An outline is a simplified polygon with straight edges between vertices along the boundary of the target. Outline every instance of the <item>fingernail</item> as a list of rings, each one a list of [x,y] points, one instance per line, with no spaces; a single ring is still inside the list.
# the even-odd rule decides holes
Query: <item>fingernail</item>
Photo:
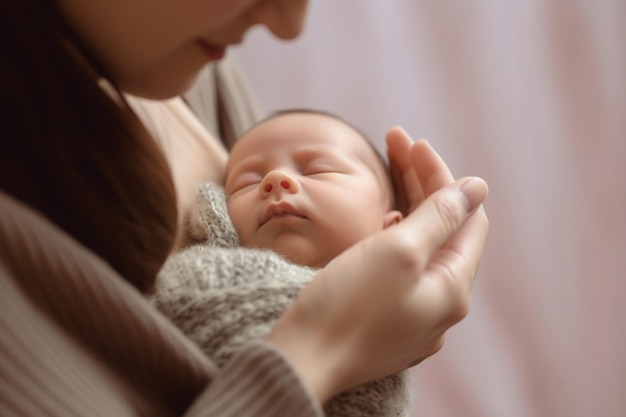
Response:
[[[469,178],[460,184],[459,188],[465,197],[467,204],[467,211],[470,212],[477,208],[486,198],[488,189],[486,183],[481,178],[473,177]]]

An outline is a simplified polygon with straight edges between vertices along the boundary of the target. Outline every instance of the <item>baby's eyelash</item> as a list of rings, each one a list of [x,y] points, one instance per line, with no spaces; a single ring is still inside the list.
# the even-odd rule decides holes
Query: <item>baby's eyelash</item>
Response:
[[[325,173],[337,172],[339,170],[334,166],[329,164],[321,163],[316,163],[306,166],[302,170],[303,175],[311,175]]]
[[[244,173],[236,178],[233,182],[232,186],[229,188],[229,192],[232,193],[241,190],[250,186],[258,184],[262,181],[263,177],[259,174],[251,173]]]

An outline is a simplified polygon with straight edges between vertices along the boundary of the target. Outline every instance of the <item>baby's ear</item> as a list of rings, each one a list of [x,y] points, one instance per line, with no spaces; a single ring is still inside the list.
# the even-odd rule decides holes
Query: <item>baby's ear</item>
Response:
[[[397,210],[393,210],[386,213],[383,220],[383,227],[384,229],[395,224],[399,223],[403,218],[403,216],[401,212]]]

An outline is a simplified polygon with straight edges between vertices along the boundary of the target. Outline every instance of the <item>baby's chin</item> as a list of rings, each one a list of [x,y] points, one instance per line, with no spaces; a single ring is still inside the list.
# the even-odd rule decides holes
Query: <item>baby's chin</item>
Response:
[[[291,254],[287,252],[280,252],[286,259],[295,264],[309,267],[317,269],[320,269],[324,267],[330,262],[332,258],[331,259],[324,257],[318,257],[304,256],[300,253],[295,253]]]
[[[286,245],[286,247],[269,247],[266,245],[262,246],[266,249],[270,249],[280,254],[285,259],[294,264],[308,267],[318,269],[325,267],[332,259],[332,257],[324,256],[324,254],[311,254],[310,247],[305,248],[297,244],[292,245]]]
[[[315,268],[322,268],[328,264],[334,256],[330,256],[331,249],[326,245],[325,251],[320,251],[319,239],[313,238],[309,235],[296,230],[295,232],[282,230],[281,232],[273,235],[269,238],[266,236],[257,236],[251,241],[247,242],[242,239],[242,245],[273,250],[281,255],[290,262],[295,264]]]
[[[323,268],[329,264],[332,260],[333,259],[323,259],[325,260],[321,260],[312,265],[307,265],[313,268],[319,269]]]

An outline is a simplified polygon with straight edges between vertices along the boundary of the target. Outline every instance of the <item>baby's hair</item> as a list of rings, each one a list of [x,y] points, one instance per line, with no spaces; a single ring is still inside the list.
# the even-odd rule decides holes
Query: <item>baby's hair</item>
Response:
[[[342,117],[336,114],[327,111],[314,109],[302,108],[295,108],[293,109],[285,109],[276,111],[260,121],[259,124],[279,116],[284,115],[301,113],[327,116],[347,125],[359,134],[368,144],[386,170],[388,170],[388,165],[387,161],[380,151],[375,147],[369,137],[359,128]]]

